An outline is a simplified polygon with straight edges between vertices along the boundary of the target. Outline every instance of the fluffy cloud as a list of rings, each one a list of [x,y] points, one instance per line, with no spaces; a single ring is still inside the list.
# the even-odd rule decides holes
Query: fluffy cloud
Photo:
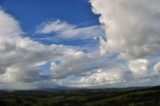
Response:
[[[60,58],[61,62],[60,60],[60,64],[58,64],[52,63],[51,68],[52,71],[53,69],[53,74],[54,78],[59,78],[63,77],[62,78],[68,75],[83,71],[87,71],[87,68],[89,68],[89,65],[92,60],[93,62],[93,57],[90,56],[85,54],[86,53],[81,52],[71,51],[67,53],[62,57]]]
[[[115,66],[111,68],[106,67],[106,68],[99,69],[95,72],[90,74],[91,75],[81,77],[79,81],[76,83],[78,83],[84,86],[99,86],[110,85],[120,83],[127,80],[127,78],[129,75],[128,76],[129,71],[125,70],[126,69],[120,66]]]
[[[12,37],[19,36],[22,32],[18,22],[16,20],[15,21],[13,17],[5,13],[4,11],[0,10],[0,24],[1,22],[0,27],[0,38],[1,36],[5,37],[9,37],[7,36]]]
[[[24,34],[20,26],[18,21],[17,21],[11,16],[6,13],[2,10],[0,10],[0,21],[1,25],[0,30],[0,63],[0,81],[1,85],[7,87],[11,89],[25,89],[23,88],[30,89],[28,88],[34,89],[40,87],[42,83],[40,82],[46,81],[50,88],[56,85],[54,84],[58,84],[58,79],[55,78],[63,78],[71,74],[76,74],[82,72],[95,69],[93,68],[98,68],[105,65],[104,64],[98,56],[98,58],[94,57],[98,54],[96,53],[85,53],[81,51],[77,51],[77,50],[71,47],[69,48],[65,46],[61,45],[52,45],[48,46],[32,40],[30,38],[21,36]],[[46,76],[42,74],[42,66],[49,62],[53,62],[51,66],[52,74]],[[55,60],[60,60],[60,64],[55,64]],[[26,87],[17,88],[22,85]],[[0,86],[1,90],[5,88]],[[63,29],[62,27],[59,29]],[[95,64],[98,63],[98,65]]]
[[[51,61],[57,57],[63,54],[63,51],[61,50],[66,50],[64,49],[66,48],[60,45],[55,45],[47,46],[31,40],[32,39],[22,37],[22,34],[24,34],[21,29],[18,22],[11,16],[5,13],[4,11],[0,10],[0,57],[0,82],[3,83],[8,83],[27,82],[33,82],[35,81],[49,79],[49,76],[47,77],[40,74],[42,69],[42,66],[49,61]]]
[[[59,58],[61,60],[59,64],[56,64],[54,61],[51,66],[51,70],[53,70],[53,77],[56,78],[63,78],[70,75],[74,74],[77,75],[82,74],[88,72],[93,72],[100,69],[105,68],[107,69],[108,68],[113,66],[117,60],[113,59],[114,60],[111,60],[106,57],[100,57],[102,56],[98,53],[100,52],[86,53],[85,53],[81,51],[72,51],[74,50],[71,51],[64,54],[66,55],[63,55],[63,56]],[[108,57],[110,58],[109,55]]]
[[[138,86],[151,85],[159,84],[160,68],[159,60],[160,48],[160,30],[159,32],[160,22],[159,20],[160,16],[160,2],[155,0],[142,0],[140,1],[136,0],[132,1],[124,0],[91,0],[91,5],[92,3],[94,13],[101,14],[99,21],[103,24],[87,27],[81,27],[81,28],[59,20],[42,24],[36,32],[36,34],[49,35],[55,34],[59,38],[66,40],[67,39],[93,39],[98,37],[100,42],[96,51],[85,52],[80,49],[63,45],[45,45],[26,37],[21,37],[24,33],[21,29],[19,22],[17,21],[11,16],[0,10],[0,82],[3,83],[0,87],[5,86],[12,89],[16,89],[15,85],[19,86],[23,85],[27,89],[29,88],[36,89],[45,84],[49,87],[57,85],[77,87],[115,87]],[[47,63],[51,63],[51,68],[50,66],[51,74],[49,75],[42,75],[42,67]],[[148,58],[153,56],[159,57],[155,61]],[[105,30],[105,34],[104,36],[103,30]],[[8,83],[11,85],[4,85]]]
[[[129,66],[129,67],[131,71],[135,76],[136,77],[146,77],[148,74],[148,66],[149,62],[147,60],[143,59],[136,59],[138,60],[134,60],[130,61]]]
[[[106,43],[102,43],[102,48],[103,53],[107,52],[106,53],[114,51],[115,52],[119,52],[121,58],[143,58],[146,56],[160,53],[160,30],[159,32],[160,23],[159,18],[160,20],[160,9],[159,4],[160,6],[160,1],[154,0],[140,0],[142,1],[136,0],[132,1],[124,0],[102,0],[104,1],[91,0],[91,1],[93,8],[94,13],[98,14],[102,14],[101,15],[99,19],[102,24],[103,24],[106,31],[106,35],[107,41]]]
[[[159,58],[160,50],[160,30],[159,32],[160,23],[159,18],[160,20],[160,2],[155,0],[140,0],[142,1],[136,0],[132,1],[126,0],[94,0],[90,0],[92,7],[92,9],[95,14],[99,14],[101,15],[99,19],[105,30],[106,36],[104,37],[108,40],[106,40],[102,38],[100,40],[100,47],[101,51],[100,52],[102,56],[108,55],[109,54],[116,53],[118,54],[117,59],[120,59],[126,61],[123,65],[128,67],[128,69],[132,74],[133,78],[129,78],[133,81],[138,81],[137,83],[142,81],[143,83],[144,84],[148,85],[149,84],[143,82],[147,81],[150,82],[154,82],[152,78],[158,75],[158,72],[156,75],[154,70],[158,70],[159,68],[158,62],[155,66],[153,66],[154,60],[150,60],[146,57],[151,57],[157,55],[155,56]],[[132,86],[135,84],[131,83],[129,84]]]

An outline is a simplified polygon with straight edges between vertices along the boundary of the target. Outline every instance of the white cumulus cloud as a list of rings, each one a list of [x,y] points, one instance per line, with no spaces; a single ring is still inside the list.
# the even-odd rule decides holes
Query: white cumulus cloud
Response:
[[[106,35],[107,41],[106,43],[102,43],[102,51],[107,53],[110,52],[119,52],[122,59],[123,58],[143,58],[146,56],[160,53],[160,33],[159,29],[160,25],[160,1],[156,0],[105,0],[91,0],[91,5],[92,3],[94,13],[99,14],[101,15],[99,19],[102,24],[103,24],[106,31]]]
[[[54,44],[50,46],[44,45],[34,41],[29,38],[25,37],[22,37],[23,31],[22,31],[18,21],[17,21],[11,16],[6,13],[2,10],[0,10],[0,82],[3,83],[9,83],[28,82],[33,82],[35,81],[48,79],[49,76],[47,77],[40,74],[42,69],[42,66],[46,63],[50,61],[53,61],[57,57],[62,55],[65,50],[66,50],[64,46],[60,45],[54,45]]]
[[[129,66],[129,67],[131,71],[135,76],[136,77],[145,77],[149,74],[148,70],[148,66],[149,62],[147,60],[143,59],[136,59],[138,60],[134,60],[130,61]]]
[[[118,54],[117,59],[123,60],[125,61],[124,66],[128,67],[128,69],[132,74],[131,82],[132,81],[137,81],[138,86],[138,82],[142,82],[147,85],[146,81],[149,82],[155,81],[153,81],[153,77],[155,77],[155,71],[153,70],[158,70],[159,68],[158,62],[154,67],[153,64],[153,60],[148,59],[148,57],[157,56],[155,57],[159,58],[160,50],[160,29],[159,31],[160,23],[160,1],[154,0],[100,0],[90,0],[92,7],[93,12],[96,14],[100,14],[99,20],[105,30],[105,36],[106,40],[102,38],[100,40],[100,47],[101,51],[100,52],[102,56],[108,55],[109,54],[116,53]],[[131,83],[129,85],[133,86],[135,84]]]
[[[70,47],[63,45],[47,45],[34,41],[30,38],[22,36],[24,33],[21,28],[19,22],[14,19],[11,15],[9,15],[2,10],[0,10],[0,84],[1,82],[0,88],[5,88],[3,86],[16,89],[15,85],[19,86],[24,85],[26,89],[31,88],[43,87],[41,84],[46,84],[50,87],[54,86],[55,84],[64,86],[81,87],[116,87],[135,86],[139,86],[159,84],[160,70],[159,58],[160,56],[160,18],[160,1],[156,0],[90,0],[92,7],[94,13],[101,15],[99,19],[102,25],[97,25],[86,27],[79,27],[59,20],[45,23],[37,29],[36,34],[45,35],[49,34],[64,40],[73,39],[94,39],[99,38],[99,47],[95,51],[85,52],[80,49],[79,50],[75,47]],[[46,76],[42,74],[42,67],[47,63],[52,63],[50,68],[51,74]],[[159,57],[155,60],[148,58],[154,56]],[[103,32],[105,29],[105,36]],[[11,85],[4,85],[9,84]]]

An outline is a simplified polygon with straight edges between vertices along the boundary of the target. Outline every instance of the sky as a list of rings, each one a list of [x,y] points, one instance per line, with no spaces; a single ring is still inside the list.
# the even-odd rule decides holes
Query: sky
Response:
[[[105,88],[120,87],[155,86],[160,84],[160,33],[159,29],[160,25],[160,1],[154,0],[119,0],[115,1],[111,0],[40,0],[0,0],[0,89],[14,89],[19,90],[40,89],[66,87],[83,88]]]

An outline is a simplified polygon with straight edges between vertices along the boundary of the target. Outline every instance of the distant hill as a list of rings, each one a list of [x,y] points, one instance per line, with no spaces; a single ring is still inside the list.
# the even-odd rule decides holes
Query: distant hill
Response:
[[[18,91],[0,91],[0,106],[160,106],[160,86],[156,86],[158,87],[145,87],[123,88],[95,89],[75,89],[71,88],[63,89],[54,89],[36,90],[22,91],[24,90]]]

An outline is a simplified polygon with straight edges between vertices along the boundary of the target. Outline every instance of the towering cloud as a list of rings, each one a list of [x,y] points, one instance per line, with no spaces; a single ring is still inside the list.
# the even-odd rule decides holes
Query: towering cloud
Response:
[[[156,55],[156,57],[160,57],[160,29],[159,31],[160,23],[160,1],[154,0],[101,0],[92,0],[90,1],[93,7],[92,9],[95,14],[99,14],[101,15],[99,19],[99,20],[102,24],[103,25],[106,32],[106,36],[107,42],[102,39],[101,40],[101,54],[104,55],[111,53],[119,53],[118,57],[121,59],[126,60],[129,65],[128,67],[135,76],[145,76],[149,74],[147,70],[151,70],[153,71],[153,65],[150,64],[148,57],[150,57]],[[158,70],[158,65],[155,65],[156,70]]]
[[[103,43],[102,46],[103,51],[105,50],[106,53],[111,52],[116,52],[120,53],[120,56],[124,58],[143,58],[150,55],[159,54],[160,52],[160,33],[159,29],[160,25],[160,1],[154,0],[140,0],[142,1],[136,0],[91,0],[91,1],[93,8],[94,13],[99,14],[101,14],[100,19],[99,17],[100,22],[104,25],[106,32],[106,36],[107,40],[106,44]]]

